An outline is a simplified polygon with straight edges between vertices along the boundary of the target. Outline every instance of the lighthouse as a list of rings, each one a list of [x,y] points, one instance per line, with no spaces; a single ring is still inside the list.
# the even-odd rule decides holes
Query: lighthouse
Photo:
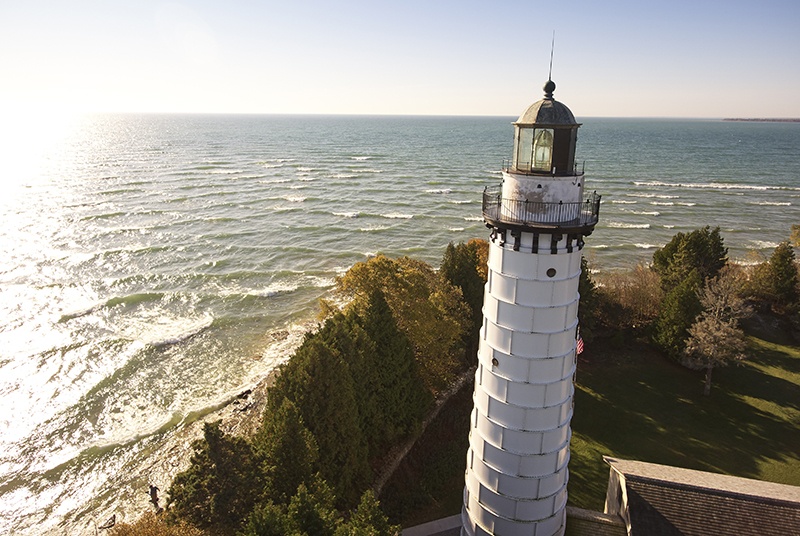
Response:
[[[600,196],[594,193],[584,198],[584,172],[574,163],[579,124],[568,107],[552,98],[556,85],[549,79],[544,87],[544,98],[533,104],[514,123],[513,160],[503,163],[502,184],[487,187],[483,194],[482,214],[490,233],[487,279],[471,418],[462,516],[462,536],[488,535],[509,536],[551,536],[565,534],[570,428],[573,404],[581,260],[584,237],[592,233],[599,216]]]

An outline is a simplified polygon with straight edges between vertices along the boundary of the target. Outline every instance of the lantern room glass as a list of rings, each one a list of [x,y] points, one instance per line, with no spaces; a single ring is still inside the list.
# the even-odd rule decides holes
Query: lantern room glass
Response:
[[[553,148],[553,129],[537,129],[534,136],[533,149],[533,169],[537,171],[543,171],[547,172],[551,171]]]

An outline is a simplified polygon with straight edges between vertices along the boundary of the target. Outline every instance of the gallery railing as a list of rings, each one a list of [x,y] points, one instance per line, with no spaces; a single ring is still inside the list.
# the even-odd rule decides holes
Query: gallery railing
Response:
[[[499,186],[491,186],[484,189],[482,208],[484,219],[491,222],[531,227],[538,227],[593,228],[598,221],[601,196],[594,192],[582,202],[559,203],[547,202],[540,202],[512,199],[505,199],[501,197],[502,193]]]

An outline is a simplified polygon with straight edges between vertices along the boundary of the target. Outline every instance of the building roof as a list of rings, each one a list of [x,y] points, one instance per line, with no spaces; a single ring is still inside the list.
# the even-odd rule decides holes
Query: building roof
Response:
[[[604,457],[613,470],[621,476],[619,480],[625,500],[623,517],[627,518],[632,536],[647,535],[702,536],[735,534],[741,536],[775,536],[800,533],[800,487],[648,463]],[[607,504],[615,499],[608,497]]]
[[[556,85],[550,80],[544,85],[545,98],[536,102],[528,107],[520,116],[514,124],[519,125],[549,125],[553,126],[562,125],[578,126],[574,116],[567,106],[560,102],[553,99],[552,95]]]

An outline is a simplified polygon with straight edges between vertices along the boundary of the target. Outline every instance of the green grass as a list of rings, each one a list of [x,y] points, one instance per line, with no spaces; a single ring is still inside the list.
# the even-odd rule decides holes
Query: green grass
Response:
[[[780,334],[755,331],[749,336],[748,359],[743,365],[714,370],[711,396],[703,396],[703,373],[691,371],[669,361],[647,345],[627,337],[624,343],[595,340],[581,357],[578,368],[571,448],[569,495],[570,505],[602,511],[607,485],[608,467],[602,460],[603,455],[658,463],[795,485],[800,484],[800,349]],[[472,387],[466,387],[467,396],[458,396],[402,466],[380,499],[393,521],[408,526],[458,513],[460,508]]]

